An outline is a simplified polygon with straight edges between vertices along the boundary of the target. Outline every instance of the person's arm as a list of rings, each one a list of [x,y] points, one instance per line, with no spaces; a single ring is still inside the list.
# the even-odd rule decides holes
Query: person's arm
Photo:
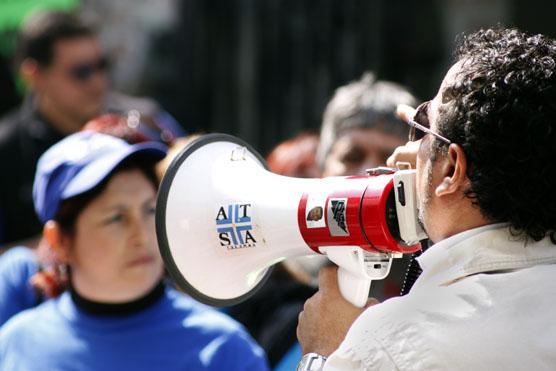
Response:
[[[375,316],[374,309],[368,309],[379,302],[374,299],[369,299],[366,308],[359,308],[346,301],[340,293],[337,283],[337,267],[327,267],[320,270],[319,278],[319,292],[307,301],[304,310],[300,315],[297,331],[298,337],[304,357],[300,363],[297,371],[350,371],[366,369],[385,371],[399,370],[400,366],[382,341],[375,338],[367,325],[371,324]]]
[[[339,290],[337,279],[337,267],[324,267],[319,273],[319,291],[305,302],[304,310],[300,313],[297,330],[297,334],[302,350],[302,354],[315,353],[327,357],[337,349],[345,337],[350,327],[357,317],[368,307],[379,302],[374,299],[370,299],[366,307],[362,308],[357,307],[345,300]]]

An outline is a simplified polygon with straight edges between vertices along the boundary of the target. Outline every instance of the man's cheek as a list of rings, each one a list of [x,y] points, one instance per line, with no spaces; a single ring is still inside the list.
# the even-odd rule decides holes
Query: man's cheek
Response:
[[[428,148],[429,144],[428,140],[428,136],[425,136],[423,139],[419,140],[419,146],[417,152],[417,157],[416,162],[422,161],[420,162],[425,163],[428,158],[429,158],[429,154],[430,152]]]

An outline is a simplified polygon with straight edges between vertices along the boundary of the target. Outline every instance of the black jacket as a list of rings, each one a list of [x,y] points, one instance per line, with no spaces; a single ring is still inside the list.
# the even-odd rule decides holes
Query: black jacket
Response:
[[[17,241],[23,239],[31,238],[40,234],[41,226],[34,210],[32,196],[32,186],[38,158],[52,145],[63,138],[63,134],[57,131],[39,115],[33,107],[30,97],[23,104],[20,108],[10,113],[0,121],[0,245]]]

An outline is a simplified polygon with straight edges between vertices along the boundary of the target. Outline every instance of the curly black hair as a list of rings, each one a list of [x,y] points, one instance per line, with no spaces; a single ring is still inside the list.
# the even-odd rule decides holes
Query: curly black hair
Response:
[[[499,28],[482,30],[463,38],[456,52],[456,59],[464,63],[452,86],[445,90],[452,102],[452,108],[439,122],[439,132],[454,142],[461,145],[467,157],[470,187],[465,193],[489,220],[496,222],[509,222],[516,234],[539,240],[556,229],[556,41],[542,35],[529,35],[516,29]]]

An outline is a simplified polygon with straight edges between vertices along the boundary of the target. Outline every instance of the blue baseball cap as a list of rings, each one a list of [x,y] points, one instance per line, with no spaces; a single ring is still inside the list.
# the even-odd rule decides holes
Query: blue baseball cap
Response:
[[[106,179],[116,167],[126,159],[136,156],[144,156],[156,162],[165,157],[167,149],[163,144],[155,142],[147,142],[136,144],[130,144],[121,139],[109,135],[92,132],[78,132],[67,137],[49,148],[40,158],[38,162],[33,187],[33,195],[35,210],[41,222],[45,223],[56,215],[62,201],[86,192],[92,189]]]

